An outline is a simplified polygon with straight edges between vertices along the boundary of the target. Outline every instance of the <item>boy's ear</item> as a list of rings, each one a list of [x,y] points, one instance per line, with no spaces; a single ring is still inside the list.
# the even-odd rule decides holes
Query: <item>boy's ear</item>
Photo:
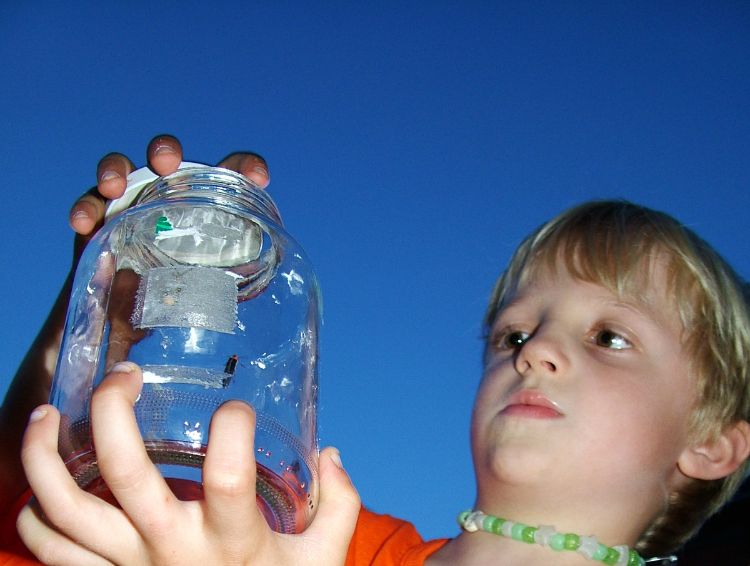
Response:
[[[744,463],[750,454],[750,424],[743,420],[731,425],[723,431],[717,439],[708,441],[685,449],[678,460],[678,467],[683,474],[694,479],[714,480],[728,476]]]

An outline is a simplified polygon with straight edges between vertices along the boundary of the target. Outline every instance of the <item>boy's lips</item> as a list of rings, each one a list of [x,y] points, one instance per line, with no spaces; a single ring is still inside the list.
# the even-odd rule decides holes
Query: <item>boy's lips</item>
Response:
[[[546,397],[541,391],[528,389],[523,389],[513,394],[504,408],[502,409],[501,414],[508,416],[514,416],[543,419],[558,418],[564,416],[558,405]]]

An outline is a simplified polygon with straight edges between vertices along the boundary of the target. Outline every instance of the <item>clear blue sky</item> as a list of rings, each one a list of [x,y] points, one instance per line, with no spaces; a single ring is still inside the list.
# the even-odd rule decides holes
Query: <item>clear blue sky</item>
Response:
[[[315,262],[324,295],[320,419],[321,444],[336,444],[365,502],[375,509],[413,520],[426,537],[453,535],[455,514],[473,503],[474,491],[468,442],[470,408],[480,373],[480,322],[490,287],[519,240],[543,220],[586,198],[625,197],[675,214],[716,246],[745,277],[750,276],[748,217],[750,197],[750,5],[746,2],[211,2],[75,2],[0,3],[0,159],[4,205],[1,290],[0,390],[4,391],[68,270],[72,239],[66,213],[77,195],[94,184],[96,161],[108,151],[122,151],[142,166],[148,139],[165,131],[181,137],[189,159],[212,163],[234,150],[253,150],[267,157],[272,175],[271,191],[289,228]]]

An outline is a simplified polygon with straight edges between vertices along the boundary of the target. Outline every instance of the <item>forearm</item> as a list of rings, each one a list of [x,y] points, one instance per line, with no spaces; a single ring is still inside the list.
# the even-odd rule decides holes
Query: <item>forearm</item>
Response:
[[[23,359],[0,407],[0,428],[3,432],[0,438],[0,510],[6,508],[15,501],[28,486],[21,463],[20,454],[22,439],[29,415],[34,408],[48,401],[52,377],[54,373],[72,282],[72,274],[65,282],[56,301],[49,314],[45,323]]]

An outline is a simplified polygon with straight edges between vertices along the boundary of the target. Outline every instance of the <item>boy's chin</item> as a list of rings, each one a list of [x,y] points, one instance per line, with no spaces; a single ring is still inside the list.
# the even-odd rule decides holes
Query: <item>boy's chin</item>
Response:
[[[480,487],[485,484],[496,489],[506,486],[511,487],[520,487],[525,486],[534,487],[549,483],[560,471],[560,466],[550,459],[549,455],[543,451],[529,449],[512,450],[505,448],[491,451],[484,460],[475,462],[477,479]]]

